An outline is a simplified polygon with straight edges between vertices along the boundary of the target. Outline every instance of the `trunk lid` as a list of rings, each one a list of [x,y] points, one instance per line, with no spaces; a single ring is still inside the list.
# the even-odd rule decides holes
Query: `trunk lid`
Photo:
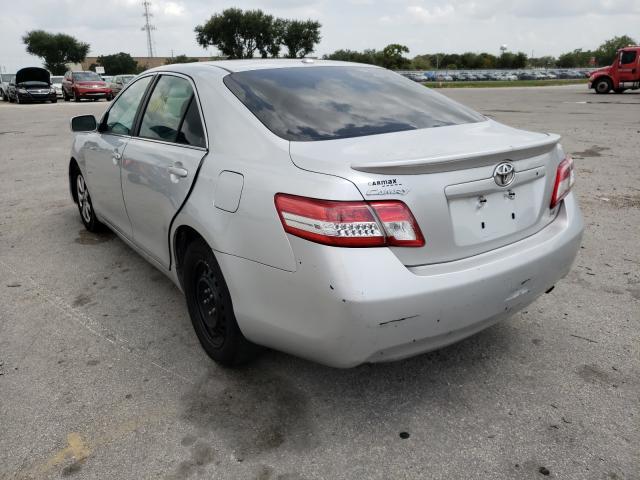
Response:
[[[557,167],[564,156],[557,135],[535,133],[511,128],[491,120],[483,122],[335,140],[290,143],[291,160],[301,169],[341,177],[352,181],[366,200],[396,199],[404,202],[412,211],[426,239],[425,247],[416,248],[391,248],[405,265],[412,266],[450,261],[475,255],[515,242],[540,230],[554,218],[556,212],[548,209]],[[496,167],[503,163],[513,166],[515,172],[507,186],[499,185],[494,177]]]

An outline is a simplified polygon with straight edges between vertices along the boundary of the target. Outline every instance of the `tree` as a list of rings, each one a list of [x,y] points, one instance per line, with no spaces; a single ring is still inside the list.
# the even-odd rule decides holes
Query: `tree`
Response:
[[[311,20],[304,21],[294,20],[287,20],[284,24],[284,31],[282,37],[282,44],[287,47],[287,58],[300,58],[304,57],[313,51],[316,44],[320,42],[321,37],[320,33],[321,23]]]
[[[85,59],[90,47],[88,43],[80,42],[70,35],[64,34],[55,34],[40,30],[33,30],[25,34],[22,39],[28,53],[42,58],[45,68],[49,70],[53,75],[61,75],[65,73],[67,69],[66,64],[71,63],[80,63]]]
[[[105,74],[111,75],[124,74],[134,74],[139,73],[139,68],[137,62],[132,58],[130,54],[122,52],[109,55],[98,56],[97,61],[99,65],[103,66],[105,70]]]
[[[175,64],[188,63],[199,62],[198,58],[192,57],[188,57],[188,56],[184,54],[169,58],[165,61],[165,65]]]
[[[260,51],[261,55],[265,56],[279,50],[273,44],[276,40],[273,17],[259,10],[252,10],[244,11],[238,8],[227,8],[220,14],[215,14],[203,25],[195,26],[196,37],[198,44],[205,48],[215,46],[226,56],[233,59],[252,58],[256,50]]]
[[[609,65],[613,63],[617,50],[630,45],[635,45],[636,43],[634,39],[627,35],[623,35],[618,37],[618,36],[608,40],[601,44],[595,52],[596,62],[599,65]]]
[[[409,47],[399,44],[388,44],[382,51],[382,65],[384,68],[395,69],[405,69],[410,65],[410,61],[401,54],[409,52]]]

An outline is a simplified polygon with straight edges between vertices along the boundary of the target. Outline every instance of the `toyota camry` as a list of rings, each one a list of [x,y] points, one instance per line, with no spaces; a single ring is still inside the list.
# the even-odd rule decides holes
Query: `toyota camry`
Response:
[[[568,273],[580,244],[584,224],[573,193],[574,167],[555,134],[530,132],[505,126],[395,73],[368,65],[300,59],[224,61],[165,66],[144,72],[127,85],[98,120],[88,115],[72,118],[73,141],[68,172],[72,196],[86,229],[94,232],[106,226],[172,280],[184,293],[195,332],[207,354],[222,365],[233,365],[248,361],[264,346],[333,366],[345,367],[404,358],[451,344],[482,330],[530,304]]]

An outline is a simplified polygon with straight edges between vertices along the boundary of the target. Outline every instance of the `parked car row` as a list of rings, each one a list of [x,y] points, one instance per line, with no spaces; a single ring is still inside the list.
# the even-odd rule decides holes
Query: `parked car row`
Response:
[[[431,81],[502,81],[531,80],[572,79],[577,79],[584,78],[589,74],[586,69],[571,70],[567,69],[547,69],[543,70],[485,70],[481,71],[477,70],[439,71],[411,71],[399,72],[404,76],[410,79],[418,82]]]
[[[106,77],[102,77],[91,71],[69,71],[63,76],[51,76],[46,69],[38,67],[28,67],[20,70],[15,74],[0,74],[0,98],[5,101],[20,103],[47,102],[56,103],[59,97],[67,101],[78,101],[85,99],[95,101],[101,99],[112,100],[136,75],[118,75]]]

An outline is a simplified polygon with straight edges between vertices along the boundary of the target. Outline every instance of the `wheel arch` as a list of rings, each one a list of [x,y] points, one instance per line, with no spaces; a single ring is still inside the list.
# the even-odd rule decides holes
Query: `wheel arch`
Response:
[[[76,204],[78,200],[77,198],[77,194],[74,182],[76,174],[81,172],[80,168],[75,158],[71,157],[69,164],[68,174],[69,176],[69,187],[71,195]]]
[[[204,236],[199,233],[196,229],[191,226],[186,224],[182,224],[176,228],[173,238],[173,251],[175,263],[175,270],[177,278],[182,288],[182,270],[184,258],[188,245],[195,241],[201,241],[211,248],[211,246]]]

